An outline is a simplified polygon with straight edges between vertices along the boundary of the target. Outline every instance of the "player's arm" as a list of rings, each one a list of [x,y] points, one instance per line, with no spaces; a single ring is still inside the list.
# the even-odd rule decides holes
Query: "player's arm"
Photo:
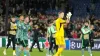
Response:
[[[47,32],[46,37],[48,40],[49,34],[49,29],[47,27]]]
[[[56,31],[55,26],[52,26],[51,29],[52,33],[52,37],[56,38],[55,37],[55,35]]]
[[[17,23],[17,28],[21,29],[21,24],[23,23],[19,23],[19,20]]]
[[[53,34],[56,33],[55,26],[53,26],[52,25],[51,30]]]
[[[55,23],[56,25],[56,29],[57,33],[60,29],[59,30],[60,26],[59,23],[60,25],[60,23],[57,19]]]
[[[66,20],[61,19],[58,21],[62,24],[66,23]]]
[[[28,32],[31,32],[32,31],[32,27],[33,26],[29,25],[28,30]]]
[[[82,39],[82,33],[80,36],[80,39]]]
[[[69,11],[66,16],[66,18],[70,20],[70,19],[72,15],[71,11],[70,13]]]
[[[30,28],[31,30],[33,26],[33,22],[30,22],[29,24]]]
[[[49,36],[48,32],[47,31],[46,38],[47,40]]]
[[[82,27],[81,30],[83,34],[86,34],[90,32],[91,30],[86,31],[85,32],[84,27]]]
[[[81,31],[80,39],[82,39],[82,33]]]
[[[67,19],[66,20],[60,19],[60,21],[59,19],[60,23],[64,24],[68,24],[70,21],[70,17],[68,17],[66,16]]]
[[[24,22],[21,26],[22,31],[23,30],[27,30],[28,29],[24,26]]]
[[[68,12],[66,16],[67,19],[66,20],[67,25],[70,21],[72,15],[71,12]]]

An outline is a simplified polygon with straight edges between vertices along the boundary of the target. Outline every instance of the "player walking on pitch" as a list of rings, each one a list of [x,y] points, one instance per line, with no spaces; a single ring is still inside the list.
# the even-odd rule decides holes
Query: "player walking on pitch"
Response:
[[[33,35],[32,33],[33,40],[32,47],[31,45],[30,52],[32,52],[32,49],[35,44],[36,43],[37,43],[37,47],[39,51],[40,52],[44,52],[40,49],[39,40],[38,39],[40,34],[39,30],[39,26],[37,25],[34,26],[36,27],[32,30],[34,33]]]
[[[21,43],[23,49],[24,47],[24,56],[30,56],[28,45],[28,33],[31,27],[29,24],[29,17],[27,15],[24,20],[24,22],[21,28],[22,28],[23,34],[23,36],[21,38]]]
[[[90,56],[92,56],[91,47],[90,41],[89,38],[90,36],[89,35],[91,34],[92,30],[92,28],[90,28],[89,22],[85,22],[83,27],[81,28],[82,36],[81,34],[82,44],[82,56],[84,56],[84,48],[88,47],[86,48],[88,48],[88,53],[89,51]]]
[[[13,17],[12,16],[11,21],[8,26],[8,43],[6,48],[3,53],[4,55],[8,55],[6,53],[6,51],[11,44],[12,41],[13,47],[13,55],[15,56],[16,55],[15,50],[15,40],[16,40],[15,36],[16,36],[17,24],[15,22],[15,18]]]
[[[54,35],[56,31],[55,28],[53,21],[51,20],[49,24],[49,27],[47,29],[47,37],[49,41],[50,46],[49,49],[49,55],[54,55],[53,48],[55,44],[56,47],[55,40],[55,39],[53,35]]]
[[[68,24],[70,20],[71,14],[70,12],[66,17],[67,17],[67,20],[63,20],[64,14],[64,12],[59,12],[58,15],[58,17],[56,21],[56,30],[55,37],[56,43],[58,46],[58,50],[54,56],[60,56],[65,47],[65,43],[64,34],[64,24]]]
[[[20,45],[21,41],[20,43],[23,32],[22,31],[22,27],[21,29],[23,22],[24,24],[23,20],[24,22],[24,17],[25,16],[21,15],[18,22],[17,23],[17,27],[16,40],[16,45],[17,43],[16,48],[16,56],[20,56],[21,52],[21,48],[20,50],[21,46]]]

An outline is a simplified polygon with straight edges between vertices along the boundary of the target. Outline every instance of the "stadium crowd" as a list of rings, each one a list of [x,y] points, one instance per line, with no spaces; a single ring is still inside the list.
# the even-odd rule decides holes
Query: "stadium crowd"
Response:
[[[98,19],[94,19],[96,18],[92,17],[89,19],[84,19],[78,18],[75,20],[73,20],[69,23],[67,28],[65,28],[65,34],[66,32],[65,36],[69,38],[80,38],[81,32],[81,28],[83,24],[86,20],[89,20],[94,27],[94,33],[95,37],[93,38],[100,38],[100,20]],[[54,20],[58,17],[55,15],[41,15],[39,12],[38,16],[30,16],[30,18],[33,23],[33,25],[38,25],[40,29],[41,35],[41,37],[45,37],[48,25],[48,24],[50,20]],[[0,17],[0,35],[2,35],[3,34],[4,36],[4,31],[5,27],[4,29],[5,25],[5,24],[2,17]],[[15,18],[18,19],[18,17]]]
[[[60,56],[62,52],[65,48],[65,38],[68,39],[81,39],[82,41],[82,56],[84,56],[84,50],[87,46],[88,51],[90,55],[91,56],[92,56],[91,48],[94,46],[94,40],[92,39],[100,39],[100,12],[99,14],[100,9],[100,5],[99,0],[93,1],[95,0],[0,0],[0,36],[8,36],[8,43],[6,47],[3,52],[4,55],[8,55],[6,53],[6,51],[10,45],[10,44],[12,40],[13,46],[13,55],[16,56],[14,55],[20,56],[22,50],[24,52],[24,56],[30,56],[30,55],[29,50],[30,52],[32,52],[33,45],[34,46],[37,42],[37,45],[39,52],[43,52],[40,48],[39,44],[39,40],[45,38],[46,40],[47,41],[43,44],[46,46],[47,45],[48,47],[46,48],[47,50],[46,56],[50,55],[59,56]],[[28,44],[29,37],[32,42],[33,40],[30,50],[29,49]],[[57,50],[56,54],[54,54],[53,50],[54,48]],[[66,19],[67,17],[67,21]],[[15,41],[16,40],[18,41]],[[46,43],[47,42],[49,43]],[[54,44],[54,47],[53,46]]]
[[[27,1],[27,0],[25,1],[9,0],[9,4],[8,13],[9,15],[8,22],[11,15],[15,15],[17,20],[19,18],[19,14],[27,15],[25,14],[29,15],[31,20],[32,20],[33,24],[34,25],[38,25],[41,30],[41,32],[40,30],[42,36],[45,37],[46,32],[48,25],[49,21],[51,20],[55,20],[57,17],[57,15],[52,13],[53,14],[47,14],[43,11],[49,9],[52,7],[53,10],[53,8],[57,9],[56,7],[57,5],[59,8],[60,4],[58,6],[57,3],[56,1],[51,1],[53,2],[49,1],[50,0],[46,1],[39,1],[33,0],[35,1],[31,0]],[[90,16],[86,15],[88,16],[86,18],[78,17],[74,19],[76,20],[71,20],[71,22],[69,23],[67,28],[65,28],[65,32],[66,32],[65,36],[69,38],[80,38],[81,32],[81,30],[80,30],[83,24],[86,20],[89,20],[90,21],[93,26],[94,24],[94,33],[95,37],[93,38],[100,38],[100,19],[96,18],[94,15]],[[5,0],[4,0],[0,2],[0,35],[5,35],[5,31],[6,33],[5,28],[6,28],[5,25],[6,25],[5,22],[5,13],[6,11]],[[62,2],[61,2],[62,4],[64,3]],[[47,3],[47,5],[44,4]],[[41,6],[38,5],[42,4],[41,5]],[[48,1],[50,2],[49,4]]]

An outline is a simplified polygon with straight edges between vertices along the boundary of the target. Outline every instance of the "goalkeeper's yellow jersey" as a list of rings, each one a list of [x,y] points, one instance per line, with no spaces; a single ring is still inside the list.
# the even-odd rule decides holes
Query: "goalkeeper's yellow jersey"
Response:
[[[55,37],[64,37],[64,24],[66,21],[61,18],[58,18],[56,21],[56,31],[57,31],[55,35]]]

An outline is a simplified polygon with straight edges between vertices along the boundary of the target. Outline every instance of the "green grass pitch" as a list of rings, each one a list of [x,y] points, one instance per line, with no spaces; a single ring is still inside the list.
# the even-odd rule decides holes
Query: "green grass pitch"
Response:
[[[81,51],[79,50],[64,50],[62,54],[64,56],[81,56]],[[45,52],[39,52],[38,49],[33,49],[33,52],[29,53],[32,55],[30,56],[46,56],[46,52],[44,48],[43,51]],[[7,51],[7,56],[13,56],[12,53],[12,49],[10,47]],[[100,56],[100,51],[92,51],[93,55],[94,56]],[[3,53],[4,48],[0,48],[0,56],[4,56]],[[85,56],[89,56],[88,52],[86,50],[85,52]],[[23,56],[23,51],[21,55],[22,56]]]

